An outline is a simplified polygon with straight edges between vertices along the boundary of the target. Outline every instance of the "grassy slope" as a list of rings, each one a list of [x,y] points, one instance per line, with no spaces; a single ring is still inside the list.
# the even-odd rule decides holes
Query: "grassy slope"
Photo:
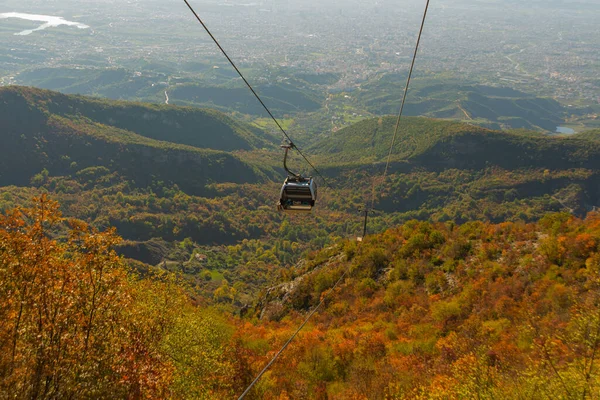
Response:
[[[214,110],[131,102],[115,101],[78,96],[66,95],[51,91],[13,87],[3,89],[0,93],[20,92],[29,103],[52,114],[64,116],[82,116],[96,122],[131,131],[150,138],[199,147],[226,151],[247,150],[268,145],[271,140],[260,129],[234,120],[224,114]]]
[[[339,131],[329,137],[311,146],[309,150],[319,154],[325,154],[338,161],[355,163],[359,161],[364,163],[379,162],[385,159],[388,154],[397,118],[391,117],[382,117],[363,121]],[[458,130],[471,130],[475,132],[482,132],[483,128],[445,121],[411,117],[403,119],[395,145],[393,155],[394,159],[406,159],[423,152],[441,138],[452,135]]]
[[[265,292],[257,306],[263,322],[258,326],[241,325],[246,343],[276,342],[266,349],[278,348],[314,305],[328,292],[328,297],[318,313],[272,368],[256,393],[268,393],[275,398],[283,392],[291,398],[300,398],[303,387],[314,393],[318,388],[326,397],[351,398],[395,399],[481,398],[517,398],[525,392],[532,398],[544,398],[540,388],[550,389],[556,398],[586,397],[585,393],[599,393],[600,375],[596,368],[590,374],[581,365],[588,365],[598,350],[598,254],[595,249],[600,238],[598,214],[591,214],[584,222],[563,214],[550,214],[536,224],[504,223],[496,225],[474,222],[463,225],[410,222],[379,235],[373,235],[361,244],[350,242],[315,253],[293,270],[291,280]],[[327,291],[344,271],[349,271],[342,283],[334,292]],[[268,350],[255,351],[262,357]]]

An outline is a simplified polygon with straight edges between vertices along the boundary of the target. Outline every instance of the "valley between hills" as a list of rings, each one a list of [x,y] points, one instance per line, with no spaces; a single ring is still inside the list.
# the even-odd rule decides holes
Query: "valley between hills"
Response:
[[[279,136],[216,110],[101,99],[18,86],[0,87],[0,211],[0,273],[1,317],[6,322],[0,329],[0,391],[22,398],[115,397],[229,398],[238,396],[312,308],[326,297],[322,310],[251,393],[252,398],[416,399],[476,398],[596,398],[600,385],[596,351],[600,345],[598,221],[600,144],[598,129],[561,137],[527,129],[495,130],[476,124],[424,117],[403,118],[387,177],[381,179],[397,118],[384,116],[371,117],[298,144],[328,180],[320,183],[318,206],[310,215],[282,215],[275,208],[284,174]],[[361,243],[363,220],[360,211],[375,192],[366,238]],[[296,155],[289,162],[306,174],[311,173]],[[331,290],[342,273],[345,280]]]

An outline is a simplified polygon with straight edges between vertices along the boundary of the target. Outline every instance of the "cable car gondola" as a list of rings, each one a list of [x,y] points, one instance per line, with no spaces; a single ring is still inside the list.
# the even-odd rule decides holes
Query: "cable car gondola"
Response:
[[[284,167],[288,175],[282,186],[280,194],[280,200],[278,204],[278,209],[287,212],[311,212],[317,197],[317,186],[315,180],[311,177],[305,178],[298,174],[293,173],[288,169],[286,164],[288,152],[292,145],[281,146],[285,149],[284,163]]]

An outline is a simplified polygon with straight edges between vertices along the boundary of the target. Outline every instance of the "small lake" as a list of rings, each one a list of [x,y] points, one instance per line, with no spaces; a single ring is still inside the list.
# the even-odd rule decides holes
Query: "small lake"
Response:
[[[0,20],[5,19],[12,18],[16,18],[24,20],[34,21],[39,22],[44,22],[40,26],[34,29],[26,30],[14,34],[19,36],[29,35],[34,32],[37,31],[52,27],[56,27],[62,25],[70,26],[74,26],[80,29],[86,29],[90,26],[78,22],[68,21],[61,17],[52,16],[21,13],[13,12],[8,13],[0,13]]]
[[[575,130],[571,129],[572,128],[558,126],[556,129],[555,133],[566,134],[574,134],[575,132]]]

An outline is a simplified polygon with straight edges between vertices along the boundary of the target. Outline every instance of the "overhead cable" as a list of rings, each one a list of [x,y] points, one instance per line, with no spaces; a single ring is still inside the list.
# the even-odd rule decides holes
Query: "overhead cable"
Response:
[[[249,89],[281,131],[291,147],[295,149],[302,157],[305,161],[321,178],[328,187],[330,187],[326,179],[294,143],[288,134],[269,109],[252,86],[247,80],[227,53],[206,25],[187,0],[183,0],[192,13],[208,34],[232,66]]]
[[[323,176],[304,155],[294,144],[290,137],[243,75],[201,19],[188,2],[189,1],[185,0],[184,1],[188,7],[239,75],[263,107],[276,124],[288,141],[291,147],[296,149],[308,164],[323,180],[328,185],[326,180]],[[321,299],[319,303],[307,316],[301,324],[246,389],[237,400],[242,400],[251,390],[264,374],[280,356],[323,304],[328,297],[337,287],[342,281],[349,271],[348,267],[334,285]],[[407,93],[416,58],[429,4],[429,0],[427,1],[413,57],[410,70],[406,84],[399,114],[384,173],[383,178],[386,176],[388,169],[394,144],[399,130],[399,126],[403,111]]]
[[[346,269],[332,288],[321,300],[319,304],[311,311],[302,323],[270,361],[237,400],[241,400],[246,396],[263,375],[278,358],[303,328],[311,318],[319,309],[326,299],[334,290],[350,270]],[[401,107],[396,125],[394,136],[390,149],[386,166],[383,177],[385,178],[387,171],[394,143],[399,129],[399,125],[403,110],[407,92],[415,62],[424,25],[430,0],[427,1],[422,21],[413,58],[404,93]],[[363,231],[363,237],[366,233],[366,228],[367,218],[369,210],[365,208],[365,225]]]
[[[396,141],[404,108],[411,79],[421,39],[422,33],[424,28],[430,0],[427,0],[426,3],[418,36],[410,68],[405,87],[400,108],[395,126],[394,133],[389,150],[385,168],[382,177],[382,182],[384,182],[388,171],[394,146]],[[375,200],[375,181],[374,179],[372,195],[371,206],[373,207]]]
[[[430,1],[431,0],[427,0],[418,36],[412,60],[404,91],[400,109],[396,123],[394,133],[389,152],[383,176],[384,179],[386,177],[393,149],[399,130],[400,123],[404,108],[408,90],[415,63],[426,18]]]
[[[328,297],[330,293],[332,293],[347,274],[350,268],[346,268],[344,272],[336,282],[332,288],[326,294],[322,296],[321,300],[317,306],[310,312],[302,323],[294,332],[270,361],[261,371],[247,388],[240,396],[237,400],[242,400],[250,391],[263,375],[279,357],[288,346],[308,322],[311,318],[319,309]]]

